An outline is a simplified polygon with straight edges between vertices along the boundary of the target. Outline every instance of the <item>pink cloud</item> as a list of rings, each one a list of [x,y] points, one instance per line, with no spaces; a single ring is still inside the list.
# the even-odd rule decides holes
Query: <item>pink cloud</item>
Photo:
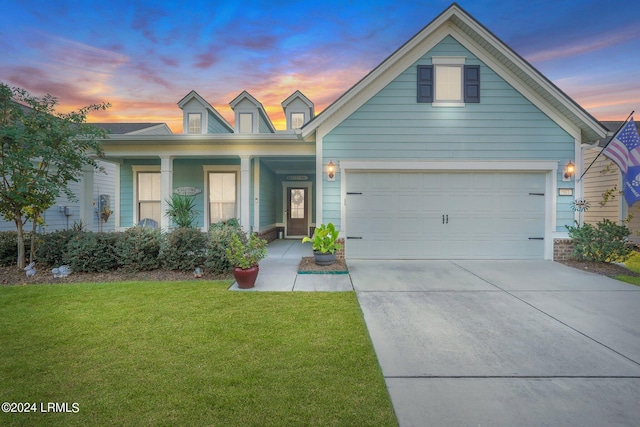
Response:
[[[584,39],[577,43],[557,47],[544,50],[527,56],[527,61],[534,62],[545,61],[560,58],[565,58],[585,54],[591,52],[605,49],[613,46],[622,44],[630,40],[637,39],[640,35],[640,27],[635,25],[605,34],[598,34],[596,38]]]

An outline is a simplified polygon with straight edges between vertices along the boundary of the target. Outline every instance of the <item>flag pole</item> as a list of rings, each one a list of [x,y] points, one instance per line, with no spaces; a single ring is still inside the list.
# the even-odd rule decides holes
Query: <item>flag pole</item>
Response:
[[[577,182],[581,181],[584,176],[591,167],[600,156],[604,150],[626,124],[633,115],[635,111],[632,111],[626,119],[622,124],[616,131],[612,136],[607,143],[597,155],[591,163],[585,170],[577,181]]]

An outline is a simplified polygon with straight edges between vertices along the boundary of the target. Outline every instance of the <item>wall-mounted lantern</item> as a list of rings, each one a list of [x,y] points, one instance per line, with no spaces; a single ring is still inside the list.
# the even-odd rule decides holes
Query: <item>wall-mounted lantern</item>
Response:
[[[567,165],[565,167],[563,173],[563,181],[570,181],[573,176],[575,173],[575,166],[570,160]]]
[[[331,159],[327,166],[328,181],[335,181],[335,164],[334,164]]]

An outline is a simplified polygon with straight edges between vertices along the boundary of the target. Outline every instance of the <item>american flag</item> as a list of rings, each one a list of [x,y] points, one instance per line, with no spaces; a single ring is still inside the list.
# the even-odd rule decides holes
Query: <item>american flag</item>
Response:
[[[636,166],[640,165],[640,137],[632,117],[620,130],[603,151],[604,154],[617,164],[621,171],[625,174],[630,166]]]

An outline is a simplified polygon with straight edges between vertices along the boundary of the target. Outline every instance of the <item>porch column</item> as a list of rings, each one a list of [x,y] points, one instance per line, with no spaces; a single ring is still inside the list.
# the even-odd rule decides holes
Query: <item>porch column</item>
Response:
[[[161,229],[165,231],[169,229],[170,223],[170,219],[165,214],[169,207],[167,201],[172,193],[173,169],[173,156],[167,156],[165,157],[161,157],[161,222]]]
[[[252,228],[250,222],[250,208],[251,204],[250,195],[250,164],[251,156],[240,156],[241,162],[240,187],[240,223],[244,229],[245,232],[250,232]]]

